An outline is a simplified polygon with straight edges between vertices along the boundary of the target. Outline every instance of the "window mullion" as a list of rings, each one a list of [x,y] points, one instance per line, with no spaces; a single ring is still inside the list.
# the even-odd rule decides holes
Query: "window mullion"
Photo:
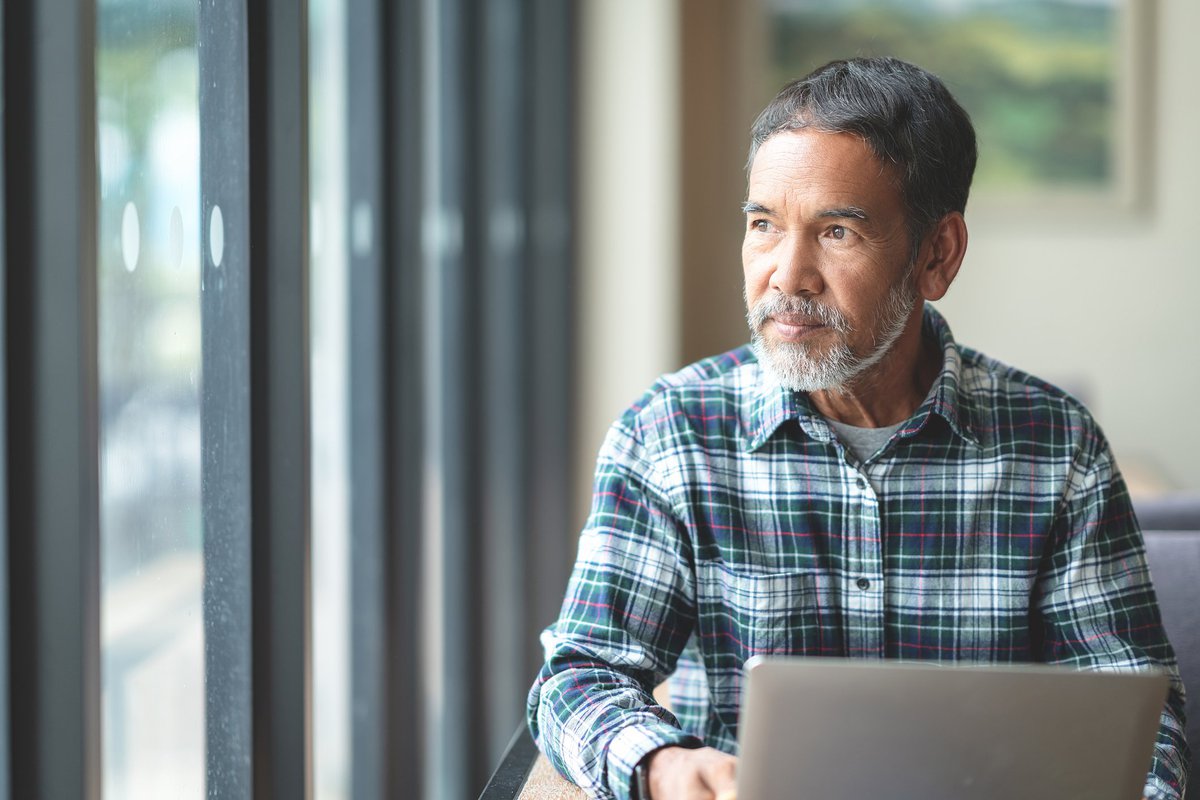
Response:
[[[423,797],[428,780],[425,770],[425,749],[430,745],[420,725],[423,698],[422,661],[413,655],[421,652],[420,621],[425,611],[421,583],[423,553],[422,520],[423,433],[426,421],[422,389],[427,375],[421,352],[424,283],[420,219],[428,204],[424,191],[421,105],[423,50],[427,45],[421,25],[423,0],[382,0],[384,29],[389,45],[384,51],[387,112],[385,119],[386,186],[381,217],[385,222],[386,267],[384,271],[388,312],[385,316],[386,335],[387,447],[386,609],[385,628],[388,634],[385,665],[386,703],[386,797]]]
[[[243,0],[216,0],[199,4],[199,66],[201,233],[202,394],[201,399],[204,584],[206,767],[209,797],[250,798],[252,782],[251,643],[251,482],[250,351],[249,122],[247,28],[246,7]]]
[[[369,800],[385,797],[386,762],[390,756],[385,721],[387,685],[384,672],[388,632],[385,621],[386,519],[385,483],[387,414],[385,371],[385,279],[384,158],[383,11],[378,0],[347,0],[346,54],[347,142],[349,258],[349,346],[350,592],[351,797]]]
[[[252,573],[254,797],[304,799],[312,794],[311,724],[310,485],[308,168],[307,4],[302,0],[267,0],[248,4],[250,191],[251,399]]]
[[[5,3],[4,58],[6,263],[23,265],[7,274],[6,378],[8,407],[8,464],[20,467],[8,472],[9,525],[22,534],[10,540],[9,601],[20,613],[11,617],[11,726],[22,734],[12,739],[12,790],[14,797],[98,798],[100,782],[99,498],[96,249],[97,187],[95,120],[95,6],[91,3],[9,3]]]

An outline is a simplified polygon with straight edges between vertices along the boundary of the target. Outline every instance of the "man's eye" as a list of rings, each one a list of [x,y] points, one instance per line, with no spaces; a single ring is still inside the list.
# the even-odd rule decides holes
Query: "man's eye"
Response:
[[[847,230],[844,226],[836,225],[830,228],[830,235],[837,240],[844,240],[847,234]]]
[[[770,227],[769,221],[761,219],[751,221],[751,228],[759,232],[765,232],[769,231]]]

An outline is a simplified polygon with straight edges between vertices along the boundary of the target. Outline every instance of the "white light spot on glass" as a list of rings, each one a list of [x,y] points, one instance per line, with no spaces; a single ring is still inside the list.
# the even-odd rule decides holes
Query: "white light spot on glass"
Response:
[[[209,246],[211,259],[214,267],[220,267],[222,262],[225,239],[222,213],[219,205],[214,205],[210,214],[209,233]]]
[[[123,261],[127,271],[132,272],[136,269],[140,253],[140,224],[137,210],[134,202],[127,202],[124,208],[121,231],[121,245]]]
[[[175,206],[172,210],[169,225],[169,251],[170,264],[175,268],[181,267],[183,252],[183,223],[182,214],[179,207]]]
[[[422,234],[422,250],[424,255],[436,258],[455,258],[462,252],[463,235],[462,216],[456,209],[445,208],[441,209],[430,209],[423,215]]]
[[[364,257],[370,254],[373,244],[373,219],[371,205],[366,201],[360,201],[355,204],[351,218],[352,246],[353,254],[358,257]]]

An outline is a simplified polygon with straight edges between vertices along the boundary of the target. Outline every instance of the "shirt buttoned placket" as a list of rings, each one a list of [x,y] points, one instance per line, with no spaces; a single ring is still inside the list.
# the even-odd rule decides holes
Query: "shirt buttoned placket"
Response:
[[[856,657],[879,658],[884,657],[884,586],[882,532],[879,498],[863,467],[854,465],[847,456],[845,449],[839,445],[841,456],[839,465],[847,502],[846,515],[846,571],[842,578],[847,642],[849,654]]]
[[[831,444],[837,450],[836,479],[840,486],[844,512],[839,515],[841,522],[841,545],[844,568],[839,575],[833,576],[838,582],[839,603],[842,610],[843,640],[846,644],[846,655],[859,658],[884,658],[885,635],[883,551],[881,516],[879,499],[863,465],[858,465],[824,420],[805,416],[801,421],[802,428],[813,438]]]

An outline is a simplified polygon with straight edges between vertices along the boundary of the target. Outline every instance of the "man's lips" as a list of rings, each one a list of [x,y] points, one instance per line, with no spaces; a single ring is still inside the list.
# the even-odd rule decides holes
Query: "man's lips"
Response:
[[[799,317],[780,315],[770,318],[776,333],[783,339],[791,341],[797,341],[825,328],[824,324],[816,320]]]

